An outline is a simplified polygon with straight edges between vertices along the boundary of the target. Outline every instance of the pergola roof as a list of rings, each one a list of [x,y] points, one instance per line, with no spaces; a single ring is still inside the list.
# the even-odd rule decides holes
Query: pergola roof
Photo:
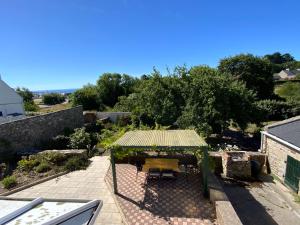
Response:
[[[127,148],[151,148],[155,147],[160,148],[183,148],[181,149],[195,148],[206,145],[206,142],[193,130],[146,130],[142,131],[141,129],[136,131],[130,131],[126,133],[119,139],[113,144],[116,145]]]

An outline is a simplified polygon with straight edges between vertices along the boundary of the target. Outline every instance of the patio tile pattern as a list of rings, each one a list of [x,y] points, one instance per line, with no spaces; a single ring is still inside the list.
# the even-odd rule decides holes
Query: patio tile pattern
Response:
[[[216,216],[214,206],[207,200],[202,197],[200,178],[200,174],[189,175],[188,180],[186,178],[183,174],[180,174],[176,180],[152,180],[146,181],[146,173],[140,172],[137,177],[135,166],[124,164],[117,164],[116,166],[118,183],[118,192],[117,199],[122,210],[129,225],[166,225],[168,224],[181,225],[216,224],[215,218]],[[112,185],[112,179],[111,168],[107,174],[106,180]]]
[[[108,171],[110,163],[109,157],[105,156],[96,156],[91,159],[91,165],[85,170],[75,171],[40,184],[34,186],[11,195],[11,197],[38,198],[37,197],[49,198],[74,199],[86,199],[88,200],[99,199],[103,201],[103,206],[96,220],[96,225],[122,225],[123,223],[121,214],[116,204],[115,199],[104,179],[107,171]]]

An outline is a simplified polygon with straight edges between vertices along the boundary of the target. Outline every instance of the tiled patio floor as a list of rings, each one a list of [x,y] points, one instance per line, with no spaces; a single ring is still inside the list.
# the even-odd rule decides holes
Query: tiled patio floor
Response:
[[[145,181],[145,173],[139,173],[137,177],[135,166],[124,164],[119,164],[116,167],[117,169],[118,189],[119,193],[117,199],[129,225],[163,225],[168,224],[181,225],[216,224],[215,219],[215,210],[212,204],[207,200],[202,197],[200,179],[200,175],[190,175],[188,181],[182,173],[176,180],[152,180],[147,183]],[[106,178],[109,183],[112,184],[112,179],[111,170],[109,170]]]

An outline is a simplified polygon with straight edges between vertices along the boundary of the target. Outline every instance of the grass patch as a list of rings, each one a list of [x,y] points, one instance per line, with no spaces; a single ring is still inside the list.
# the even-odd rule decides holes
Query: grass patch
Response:
[[[72,106],[72,104],[70,103],[63,103],[65,104],[60,104],[54,105],[47,107],[44,108],[40,107],[39,112],[43,113],[47,113],[59,111],[71,108]]]
[[[17,184],[17,180],[15,176],[9,176],[5,177],[2,181],[2,185],[3,183],[4,188],[9,189],[15,187]]]
[[[41,162],[36,168],[35,166],[35,171],[38,173],[43,173],[48,171],[51,170],[51,167],[48,162],[44,161],[45,162]]]
[[[88,167],[89,163],[89,161],[87,157],[85,157],[76,156],[69,158],[66,162],[64,167],[65,169],[65,170],[69,171],[73,171],[82,169],[86,169]]]

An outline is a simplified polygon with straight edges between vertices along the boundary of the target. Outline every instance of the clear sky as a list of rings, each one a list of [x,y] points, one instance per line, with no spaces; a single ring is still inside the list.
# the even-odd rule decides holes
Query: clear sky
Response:
[[[0,0],[0,73],[5,81],[13,87],[24,86],[34,90],[72,88],[77,88],[88,83],[94,83],[102,72],[114,72],[125,73],[138,76],[152,71],[153,66],[163,71],[168,67],[185,64],[189,66],[201,64],[216,66],[220,58],[240,53],[252,53],[256,55],[262,55],[279,51],[283,53],[288,52],[300,60],[300,0],[164,0]]]

